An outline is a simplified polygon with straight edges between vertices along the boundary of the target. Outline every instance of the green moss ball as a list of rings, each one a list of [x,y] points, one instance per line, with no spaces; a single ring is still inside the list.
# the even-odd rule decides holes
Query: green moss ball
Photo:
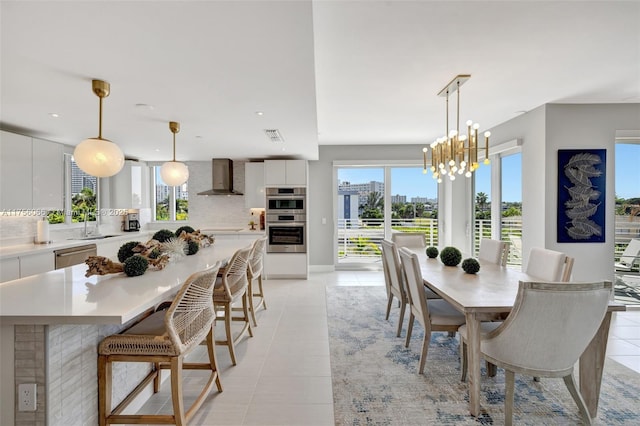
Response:
[[[461,252],[457,248],[448,246],[442,249],[440,253],[440,261],[447,266],[456,266],[462,261],[462,256]]]
[[[435,258],[438,256],[439,252],[437,248],[433,246],[431,246],[426,248],[426,253],[429,258]]]
[[[124,271],[127,276],[136,276],[143,275],[146,271],[148,267],[148,263],[147,259],[141,256],[135,255],[125,260],[124,265]]]
[[[199,249],[199,245],[197,242],[193,241],[188,241],[187,251],[187,255],[193,255],[197,253]]]
[[[182,226],[177,229],[175,233],[175,236],[179,237],[182,233],[184,231],[190,234],[191,233],[195,232],[194,228],[193,228],[189,226]]]
[[[162,243],[167,241],[171,238],[175,238],[175,234],[171,231],[167,229],[162,229],[158,231],[153,235],[153,239],[154,239]]]
[[[157,247],[156,247],[149,253],[148,257],[151,259],[157,259],[161,254],[161,250]]]
[[[134,248],[139,244],[141,244],[137,241],[131,241],[122,245],[119,249],[117,254],[119,262],[123,262],[127,259],[134,255],[133,248]]]
[[[466,273],[473,274],[477,273],[480,269],[480,265],[478,261],[476,259],[470,258],[466,258],[462,263],[462,268]]]

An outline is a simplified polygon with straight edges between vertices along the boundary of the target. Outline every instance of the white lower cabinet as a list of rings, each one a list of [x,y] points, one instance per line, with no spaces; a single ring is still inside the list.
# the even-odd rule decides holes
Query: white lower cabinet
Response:
[[[49,251],[41,253],[25,256],[20,256],[20,276],[24,277],[38,274],[54,270],[55,268],[55,259],[53,251]]]
[[[12,258],[8,258],[0,260],[0,282],[3,282],[38,274],[54,270],[55,262],[55,258],[52,250],[48,250],[37,254],[23,255]]]
[[[14,258],[9,258],[0,260],[0,282],[3,282],[13,280],[20,278],[20,261],[18,257]]]
[[[307,253],[266,253],[264,260],[264,267],[265,275],[268,279],[285,278],[295,278],[308,279],[308,268]]]

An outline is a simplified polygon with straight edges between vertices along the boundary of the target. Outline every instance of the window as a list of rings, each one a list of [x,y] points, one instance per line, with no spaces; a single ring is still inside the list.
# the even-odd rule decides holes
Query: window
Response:
[[[490,165],[483,165],[474,172],[474,248],[477,254],[480,238],[494,238],[511,243],[508,264],[516,266],[521,264],[522,212],[522,155],[517,142],[493,153]],[[500,178],[492,181],[492,175]],[[496,182],[498,183],[498,187],[491,186]]]
[[[65,193],[64,205],[65,209],[62,211],[52,211],[48,212],[48,220],[50,224],[71,224],[85,221],[85,216],[87,222],[95,222],[97,218],[96,214],[98,206],[98,178],[87,174],[78,167],[71,154],[65,154],[64,158],[65,166]]]
[[[153,214],[156,221],[184,221],[188,220],[188,190],[187,183],[177,187],[168,186],[162,179],[160,172],[160,166],[151,167],[153,171],[154,189],[154,193]]]

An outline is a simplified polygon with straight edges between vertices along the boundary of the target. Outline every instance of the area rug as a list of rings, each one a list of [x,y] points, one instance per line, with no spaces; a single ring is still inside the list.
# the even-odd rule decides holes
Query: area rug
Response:
[[[467,384],[459,381],[460,371],[458,341],[444,333],[433,333],[424,375],[416,374],[423,331],[417,320],[409,348],[404,347],[407,317],[401,338],[395,337],[399,310],[395,304],[389,322],[384,319],[387,298],[384,287],[327,287],[327,304],[335,421],[336,425],[433,425],[504,424],[504,374],[500,368],[496,377],[489,378],[482,372],[481,416],[475,418],[469,414]],[[514,425],[569,425],[581,423],[578,410],[562,380],[542,378],[540,382],[534,382],[531,377],[516,375]],[[601,425],[640,425],[638,398],[640,394],[640,374],[613,361],[606,360],[598,413],[594,423]]]

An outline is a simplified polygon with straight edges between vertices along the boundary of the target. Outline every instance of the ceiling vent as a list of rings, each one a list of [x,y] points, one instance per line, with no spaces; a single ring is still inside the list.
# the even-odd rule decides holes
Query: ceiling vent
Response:
[[[270,141],[279,143],[283,142],[283,139],[278,129],[264,129],[264,131],[266,135],[269,139]]]

